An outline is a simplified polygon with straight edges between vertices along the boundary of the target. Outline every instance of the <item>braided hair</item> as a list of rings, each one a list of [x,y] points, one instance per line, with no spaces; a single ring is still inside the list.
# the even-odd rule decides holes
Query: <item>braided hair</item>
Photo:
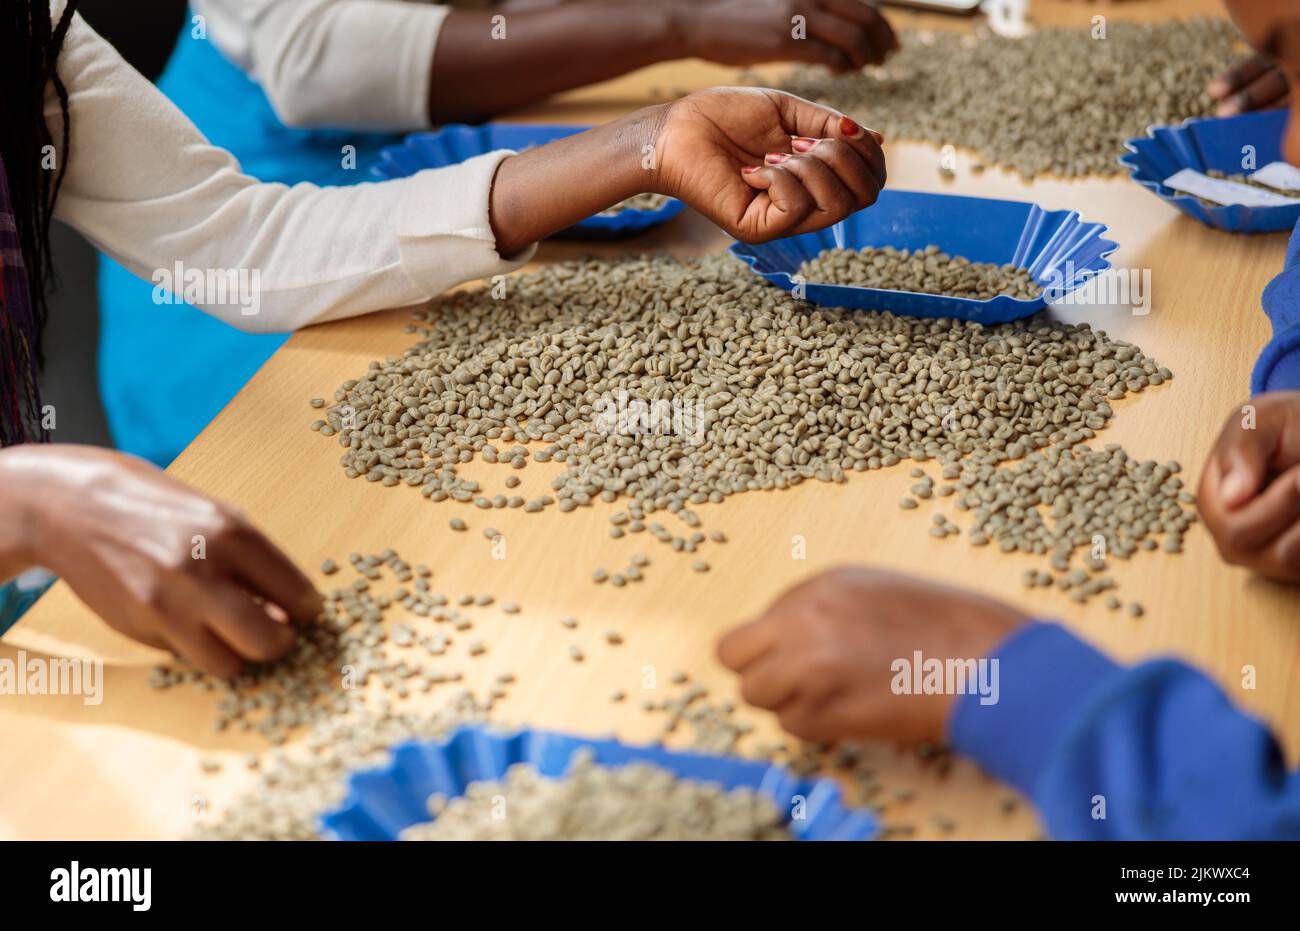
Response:
[[[40,402],[36,376],[41,363],[40,338],[48,313],[46,294],[54,275],[49,237],[55,203],[64,177],[69,150],[69,95],[55,68],[75,11],[75,0],[68,0],[57,20],[52,16],[50,0],[0,0],[0,215],[3,211],[6,188],[10,218],[0,217],[0,357],[0,446],[46,438],[40,424]],[[61,144],[57,149],[44,116],[46,88],[52,88],[62,113]]]

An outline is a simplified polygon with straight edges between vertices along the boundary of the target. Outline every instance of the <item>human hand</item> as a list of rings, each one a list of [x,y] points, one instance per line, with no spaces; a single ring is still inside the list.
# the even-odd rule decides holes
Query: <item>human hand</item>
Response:
[[[321,613],[323,599],[302,572],[236,510],[188,488],[142,460],[106,450],[70,445],[23,445],[0,451],[0,486],[4,486],[4,509],[21,529],[0,548],[23,547],[22,562],[47,567],[65,579],[77,595],[108,624],[133,639],[184,656],[208,673],[225,677],[236,675],[245,660],[268,661],[287,653],[296,638],[291,622],[311,622]]]
[[[1216,116],[1227,117],[1250,111],[1283,106],[1289,97],[1289,82],[1283,70],[1270,58],[1258,53],[1229,68],[1209,83],[1207,93],[1217,103]]]
[[[825,572],[798,584],[777,598],[758,619],[728,632],[718,643],[718,657],[725,666],[741,674],[741,693],[746,702],[777,713],[783,729],[805,740],[878,739],[911,742],[941,739],[955,696],[944,694],[896,694],[890,685],[896,674],[890,665],[901,658],[911,663],[916,650],[928,659],[980,659],[1030,619],[1021,612],[980,595],[897,574],[858,567],[847,567]]]
[[[874,203],[887,178],[880,134],[863,128],[837,111],[779,91],[750,88],[716,88],[691,94],[662,108],[655,135],[656,168],[653,189],[685,201],[731,235],[746,242],[757,243],[827,227]]]
[[[887,54],[901,47],[890,24],[872,3],[855,0],[677,0],[679,28],[688,54],[722,64],[740,66],[774,62],[800,62],[823,65],[842,72],[882,63]],[[796,16],[803,16],[802,37],[798,37]]]
[[[1225,424],[1203,470],[1198,493],[1198,509],[1223,558],[1228,563],[1248,567],[1268,577],[1289,582],[1300,581],[1300,392],[1269,392],[1252,399],[1249,410],[1234,413]]]

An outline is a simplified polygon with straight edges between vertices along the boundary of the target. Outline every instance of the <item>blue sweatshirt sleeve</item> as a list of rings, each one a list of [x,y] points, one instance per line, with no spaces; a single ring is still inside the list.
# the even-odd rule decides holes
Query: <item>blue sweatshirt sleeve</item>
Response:
[[[1263,308],[1272,325],[1273,335],[1258,359],[1252,374],[1251,393],[1255,395],[1270,391],[1300,389],[1300,225],[1297,225],[1289,242],[1284,270],[1267,285],[1262,296]]]
[[[1300,839],[1300,774],[1288,772],[1276,741],[1261,723],[1234,708],[1213,681],[1184,663],[1165,659],[1123,668],[1055,624],[1033,624],[1015,634],[997,650],[999,691],[996,703],[982,705],[978,693],[960,697],[949,722],[951,744],[991,773],[1018,788],[1034,801],[1051,836],[1060,839]]]

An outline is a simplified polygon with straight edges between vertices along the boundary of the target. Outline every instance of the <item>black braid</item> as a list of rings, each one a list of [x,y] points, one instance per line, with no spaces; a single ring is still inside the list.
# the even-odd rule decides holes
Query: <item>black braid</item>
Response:
[[[58,22],[52,23],[49,0],[0,0],[4,11],[0,37],[0,154],[3,158],[20,245],[29,280],[38,341],[48,315],[46,294],[54,279],[50,234],[55,203],[62,185],[69,156],[70,125],[67,91],[55,67],[75,10],[75,0],[69,0]],[[44,102],[47,85],[53,88],[61,110],[61,144],[53,171],[45,167],[53,138],[44,116]]]

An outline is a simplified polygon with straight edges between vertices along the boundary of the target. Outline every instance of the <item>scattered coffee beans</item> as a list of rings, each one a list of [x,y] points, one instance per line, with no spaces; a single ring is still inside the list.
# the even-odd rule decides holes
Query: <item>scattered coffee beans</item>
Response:
[[[427,590],[428,566],[417,566],[420,577],[414,590],[401,583],[413,579],[412,568],[391,549],[375,555],[351,554],[349,561],[360,578],[327,593],[324,611],[316,623],[299,628],[296,648],[276,664],[251,667],[232,680],[216,680],[186,666],[158,667],[148,680],[153,688],[164,689],[187,684],[218,694],[214,730],[257,732],[276,748],[267,759],[245,758],[245,768],[257,771],[257,788],[228,805],[216,822],[199,826],[198,835],[215,839],[310,839],[316,836],[315,817],[343,799],[345,775],[352,770],[382,764],[388,747],[405,739],[438,737],[458,724],[481,721],[503,695],[501,678],[491,697],[479,701],[467,690],[458,691],[436,714],[393,712],[390,699],[406,699],[414,689],[425,692],[440,684],[460,681],[462,673],[433,666],[421,656],[443,657],[451,640],[449,635],[422,630],[407,622],[385,623],[385,614],[398,606],[433,622],[452,621],[457,628],[469,622],[441,595]],[[400,584],[390,592],[376,593],[384,569]],[[305,729],[306,734],[292,750],[280,749],[291,733]],[[206,756],[200,767],[209,774],[220,768],[220,759]],[[487,650],[483,641],[470,641],[466,652],[473,657]]]
[[[972,545],[996,544],[1000,550],[1048,557],[1053,568],[1062,574],[1053,582],[1080,604],[1116,586],[1108,576],[1091,577],[1084,569],[1069,570],[1071,562],[1080,551],[1087,553],[1086,561],[1091,571],[1103,571],[1111,557],[1128,561],[1145,543],[1161,536],[1178,541],[1177,548],[1165,547],[1166,551],[1181,551],[1181,537],[1197,519],[1194,496],[1183,487],[1179,462],[1137,461],[1115,443],[1096,449],[1080,441],[1033,451],[1012,465],[996,465],[996,457],[980,452],[946,468],[944,474],[953,477],[955,506],[973,516],[967,532]],[[1030,568],[1021,577],[1026,588],[1053,584],[1050,574]],[[937,514],[930,534],[943,537],[959,529],[946,518]],[[1141,606],[1129,612],[1140,617]],[[1106,603],[1118,607],[1117,598]]]

